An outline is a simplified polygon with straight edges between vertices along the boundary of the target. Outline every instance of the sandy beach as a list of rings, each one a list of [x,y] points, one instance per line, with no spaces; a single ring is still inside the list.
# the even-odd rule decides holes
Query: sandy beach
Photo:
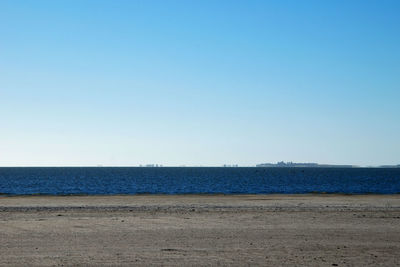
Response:
[[[323,195],[175,195],[99,196],[48,196],[0,197],[0,266],[39,266],[160,265],[230,265],[241,266],[252,265],[275,266],[400,266],[400,195]]]

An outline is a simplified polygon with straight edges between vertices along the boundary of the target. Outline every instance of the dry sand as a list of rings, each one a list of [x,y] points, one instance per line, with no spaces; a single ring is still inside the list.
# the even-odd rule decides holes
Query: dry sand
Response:
[[[400,195],[366,195],[358,196],[336,195],[191,195],[173,196],[142,195],[138,196],[78,196],[56,197],[42,196],[20,197],[0,197],[0,266],[18,266],[37,265],[44,266],[63,265],[67,266],[132,265],[233,265],[241,266],[252,265],[275,266],[400,266]]]

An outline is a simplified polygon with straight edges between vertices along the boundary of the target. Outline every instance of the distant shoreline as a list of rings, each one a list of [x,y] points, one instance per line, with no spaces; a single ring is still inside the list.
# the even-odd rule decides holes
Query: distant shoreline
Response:
[[[0,166],[0,170],[2,168],[311,168],[309,169],[316,168],[346,168],[350,169],[354,168],[377,169],[377,168],[382,169],[389,168],[387,169],[396,168],[400,168],[400,165],[393,165],[371,166],[344,165],[328,165],[306,166],[280,166],[276,165],[272,166],[261,166],[264,164],[260,164],[255,166],[163,166],[105,166]]]

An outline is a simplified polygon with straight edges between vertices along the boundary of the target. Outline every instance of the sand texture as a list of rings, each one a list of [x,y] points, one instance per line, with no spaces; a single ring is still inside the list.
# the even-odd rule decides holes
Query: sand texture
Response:
[[[0,266],[7,266],[104,266],[161,265],[167,266],[218,265],[249,266],[259,265],[266,266],[400,266],[400,195],[365,195],[359,196],[337,195],[239,195],[235,196],[213,195],[190,195],[176,196],[140,195],[136,196],[71,196],[61,197],[41,196],[19,197],[0,197]]]

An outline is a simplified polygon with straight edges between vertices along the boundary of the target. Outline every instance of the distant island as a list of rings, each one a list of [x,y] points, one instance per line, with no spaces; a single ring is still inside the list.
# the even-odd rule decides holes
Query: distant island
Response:
[[[219,166],[197,165],[182,165],[176,166],[172,165],[152,164],[137,165],[136,167],[148,167],[152,168],[159,167],[213,167],[226,167],[230,168],[235,167],[277,167],[281,168],[284,167],[291,168],[295,167],[306,168],[400,168],[400,164],[394,165],[385,165],[367,166],[349,165],[351,164],[346,165],[328,164],[310,163],[306,162],[302,163],[292,162],[287,162],[282,161],[275,163],[264,163],[253,165],[247,166],[243,166],[236,164],[224,164]],[[98,163],[97,167],[102,167],[104,166]]]
[[[396,165],[382,165],[378,167],[382,168],[400,168],[400,164]]]
[[[360,168],[360,166],[354,165],[340,165],[328,164],[308,163],[301,163],[289,162],[279,161],[281,162],[273,163],[267,163],[257,164],[256,167],[315,167],[320,167],[327,168],[325,167],[332,168]],[[387,165],[375,166],[378,168],[400,168],[400,164],[396,165]],[[368,166],[371,167],[376,167],[374,166]]]

